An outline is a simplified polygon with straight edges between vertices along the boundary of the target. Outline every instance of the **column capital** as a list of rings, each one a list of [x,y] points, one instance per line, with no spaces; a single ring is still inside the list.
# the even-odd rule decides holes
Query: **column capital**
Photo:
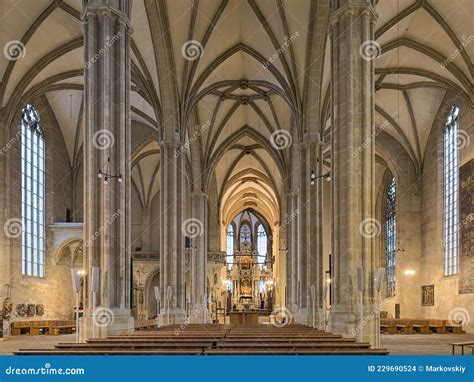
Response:
[[[133,32],[133,28],[130,22],[130,17],[129,19],[130,11],[125,12],[106,4],[99,2],[86,4],[85,2],[83,11],[80,17],[83,22],[87,22],[87,18],[96,18],[99,16],[103,16],[105,15],[109,17],[116,16],[119,22],[120,23],[126,25],[127,29],[132,33]]]
[[[360,17],[362,16],[371,18],[371,22],[375,23],[378,17],[378,13],[376,12],[375,7],[371,4],[365,4],[353,3],[352,1],[348,1],[343,5],[338,8],[334,8],[330,19],[331,29],[336,25],[343,19],[347,17]]]

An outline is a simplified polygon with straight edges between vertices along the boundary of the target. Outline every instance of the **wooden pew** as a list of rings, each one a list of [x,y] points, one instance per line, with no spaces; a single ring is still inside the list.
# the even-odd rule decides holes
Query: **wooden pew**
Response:
[[[429,324],[428,320],[418,319],[413,319],[409,320],[411,321],[414,333],[427,334],[429,334]]]
[[[447,332],[450,333],[457,334],[461,334],[462,332],[462,321],[448,320],[445,325],[446,329]]]
[[[397,328],[395,322],[395,320],[391,319],[381,319],[380,322],[380,327],[381,333],[394,334],[398,333],[397,332]]]
[[[186,354],[192,355],[253,354],[313,354],[317,355],[332,354],[370,354],[374,355],[387,354],[385,349],[371,349],[370,344],[356,342],[354,338],[347,338],[327,332],[323,332],[307,327],[295,326],[294,328],[254,327],[247,328],[218,325],[192,325],[185,327],[174,325],[163,329],[138,331],[130,334],[116,335],[105,338],[92,338],[83,343],[61,343],[56,345],[54,349],[22,349],[14,354],[25,355],[106,355],[110,354],[145,355]]]
[[[48,333],[52,335],[67,334],[71,334],[75,332],[76,328],[76,322],[73,320],[66,320],[62,321],[54,321],[50,327],[50,332]]]
[[[398,319],[397,321],[396,319],[396,324],[397,332],[405,334],[413,334],[413,327],[411,321],[407,319]]]
[[[429,321],[429,326],[430,332],[433,332],[439,334],[445,334],[446,332],[446,320],[432,319],[430,320]]]

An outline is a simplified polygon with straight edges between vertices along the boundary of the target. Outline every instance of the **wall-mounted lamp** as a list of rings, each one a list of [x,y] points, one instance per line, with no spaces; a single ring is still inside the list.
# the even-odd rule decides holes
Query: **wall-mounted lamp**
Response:
[[[122,181],[122,175],[120,174],[117,175],[111,174],[111,161],[109,156],[107,160],[107,161],[104,165],[98,172],[97,177],[100,178],[104,178],[104,184],[108,184],[108,181],[115,178],[120,184]]]
[[[412,269],[408,269],[404,271],[404,274],[408,276],[412,276],[416,274],[416,271]]]
[[[312,187],[315,183],[315,180],[319,178],[326,178],[327,181],[330,181],[331,179],[330,172],[326,173],[327,174],[319,175],[317,176],[314,171],[315,170],[311,170],[310,179],[310,184]]]

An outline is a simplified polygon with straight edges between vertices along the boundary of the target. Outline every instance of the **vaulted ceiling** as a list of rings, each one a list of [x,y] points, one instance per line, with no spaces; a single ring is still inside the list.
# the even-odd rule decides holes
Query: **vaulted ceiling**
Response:
[[[289,166],[291,142],[300,140],[306,130],[301,112],[317,106],[329,133],[329,95],[330,73],[328,34],[329,0],[134,0],[132,12],[132,125],[145,125],[154,130],[160,130],[162,108],[168,94],[163,90],[158,65],[162,51],[158,51],[160,12],[164,9],[169,28],[170,58],[174,69],[167,72],[176,86],[182,123],[187,126],[186,139],[199,142],[199,157],[202,173],[206,174],[203,188],[216,181],[219,201],[235,201],[235,211],[245,208],[243,195],[264,195],[246,202],[261,204],[262,208],[277,208]],[[447,90],[455,92],[472,104],[474,40],[472,29],[474,2],[445,0],[380,0],[377,6],[376,40],[381,45],[381,55],[376,60],[376,123],[400,142],[418,167],[422,164],[427,139],[436,113]],[[82,0],[0,0],[3,14],[0,25],[0,37],[4,50],[18,40],[25,46],[17,60],[0,60],[0,103],[10,111],[26,100],[45,94],[59,123],[72,165],[80,158],[82,142],[83,43],[80,17]],[[135,153],[133,178],[145,205],[158,189],[158,181],[143,179],[149,176],[155,177],[159,160],[158,149],[149,144]],[[310,87],[316,88],[319,96],[308,100]]]
[[[379,15],[375,29],[375,38],[380,47],[380,55],[375,59],[376,103],[376,124],[399,141],[408,153],[417,167],[422,166],[427,140],[436,114],[447,91],[455,92],[472,106],[473,102],[473,76],[474,38],[472,24],[474,12],[474,1],[433,0],[408,0],[386,1],[378,2],[377,9]],[[326,54],[324,85],[327,97],[329,93],[329,62]],[[330,126],[328,119],[326,126],[329,134]],[[325,49],[328,53],[329,44]]]

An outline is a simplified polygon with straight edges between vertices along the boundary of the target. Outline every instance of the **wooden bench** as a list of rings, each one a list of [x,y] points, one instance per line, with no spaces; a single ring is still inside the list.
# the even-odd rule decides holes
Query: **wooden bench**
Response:
[[[457,334],[461,334],[462,332],[462,321],[450,320],[448,320],[445,325],[446,331],[449,333]]]
[[[11,324],[11,334],[14,335],[30,334],[31,330],[31,326],[30,321],[16,321]]]
[[[14,352],[15,355],[82,355],[200,355],[203,353],[199,350],[185,349],[160,349],[146,350],[142,349],[138,350],[133,349],[119,350],[96,350],[92,352],[88,350],[75,349],[66,351],[57,349],[21,349],[17,352]]]
[[[176,333],[175,331],[179,326],[170,327],[165,330],[141,331],[128,334],[110,336],[106,338],[93,338],[84,343],[58,343],[54,349],[22,349],[14,354],[35,355],[108,355],[116,354],[123,355],[156,355],[175,354],[190,355],[233,354],[237,355],[254,354],[275,354],[288,355],[311,354],[317,355],[332,354],[343,355],[347,354],[369,355],[388,354],[385,349],[372,349],[369,343],[356,342],[354,338],[347,338],[327,332],[323,332],[308,328],[295,327],[295,331],[284,328],[267,329],[263,326],[261,332],[255,328],[243,329],[239,327],[234,328],[217,325],[192,326]]]
[[[429,334],[429,324],[428,320],[418,319],[412,319],[408,320],[411,322],[413,328],[413,332],[416,333],[425,334]]]
[[[450,343],[450,344],[452,347],[452,355],[456,354],[455,353],[455,347],[457,346],[461,347],[461,354],[463,355],[465,354],[464,349],[467,346],[474,346],[474,342],[472,341],[468,342],[460,342]]]
[[[49,334],[55,335],[66,334],[70,334],[74,333],[76,329],[76,325],[75,324],[73,325],[59,325],[51,327],[51,333]]]
[[[380,329],[381,333],[395,334],[398,333],[408,334],[417,333],[424,334],[435,333],[440,334],[451,333],[458,334],[462,333],[462,322],[458,321],[452,321],[437,319],[380,319]]]
[[[136,321],[135,324],[135,330],[141,331],[142,330],[148,330],[157,328],[157,323],[156,319],[150,319],[148,320],[144,320]]]
[[[430,320],[429,321],[429,326],[430,332],[433,332],[439,334],[445,334],[446,332],[446,320],[432,319]]]
[[[388,354],[387,350],[381,349],[343,349],[345,350],[337,349],[330,350],[310,349],[296,349],[292,351],[281,349],[266,349],[250,349],[244,350],[222,349],[210,349],[205,352],[206,355],[386,355]]]
[[[24,321],[16,321],[11,324],[12,335],[22,335],[26,334],[33,335],[41,335],[48,334],[55,335],[67,333],[74,333],[76,325],[74,320],[26,320]]]
[[[398,333],[397,332],[397,328],[395,322],[395,320],[391,319],[381,319],[380,322],[380,327],[381,333],[394,334]]]
[[[413,334],[413,327],[411,321],[407,319],[398,319],[397,321],[396,319],[396,324],[397,332],[404,334]]]

